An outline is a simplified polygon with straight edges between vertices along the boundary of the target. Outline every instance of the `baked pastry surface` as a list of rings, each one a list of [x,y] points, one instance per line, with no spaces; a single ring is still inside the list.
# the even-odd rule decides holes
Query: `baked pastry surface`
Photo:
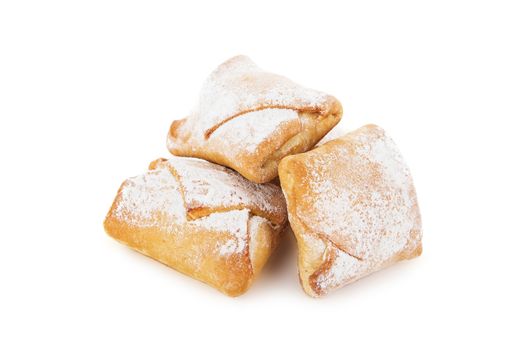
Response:
[[[302,87],[284,77],[261,70],[247,56],[236,56],[219,66],[209,77],[203,85],[197,105],[187,118],[173,122],[168,135],[167,146],[171,153],[178,156],[198,157],[233,168],[249,180],[258,183],[269,182],[277,176],[278,163],[285,156],[309,150],[334,126],[339,122],[342,112],[341,104],[333,97],[324,93]]]
[[[409,259],[420,255],[422,250],[421,239],[422,235],[420,214],[412,178],[395,144],[379,126],[368,125],[329,142],[306,153],[285,157],[279,165],[279,176],[286,199],[290,224],[298,242],[299,254],[298,260],[300,279],[306,293],[312,296],[320,296],[403,259]]]
[[[152,162],[147,173],[127,180],[122,184],[104,223],[105,230],[110,236],[134,249],[194,278],[209,284],[227,295],[236,296],[245,292],[259,273],[278,242],[282,230],[287,221],[285,200],[279,187],[273,184],[253,184],[230,169],[200,159],[176,157],[169,160],[162,159]]]

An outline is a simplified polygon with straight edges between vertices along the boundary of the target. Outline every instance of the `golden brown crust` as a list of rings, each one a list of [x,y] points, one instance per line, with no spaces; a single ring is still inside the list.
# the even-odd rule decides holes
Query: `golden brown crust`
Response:
[[[120,188],[104,222],[105,230],[110,236],[136,250],[165,264],[185,274],[208,284],[229,296],[236,296],[245,292],[260,272],[266,261],[278,243],[282,229],[287,222],[279,217],[286,217],[284,198],[275,191],[273,184],[259,185],[269,188],[264,194],[267,198],[252,200],[246,197],[246,206],[239,205],[228,209],[229,197],[232,193],[247,195],[243,191],[251,188],[249,183],[245,188],[236,177],[233,182],[226,181],[231,177],[230,170],[210,164],[208,171],[224,171],[227,180],[215,189],[217,193],[209,193],[217,202],[217,211],[209,210],[209,214],[195,218],[188,216],[182,189],[189,189],[188,179],[177,180],[168,164],[174,165],[176,169],[187,167],[192,169],[182,171],[185,177],[198,176],[192,179],[200,184],[193,189],[206,189],[198,175],[202,165],[207,166],[205,161],[198,161],[196,169],[192,159],[182,158],[179,163],[161,159],[152,163],[148,173],[125,181]],[[277,200],[283,202],[276,206],[280,212],[268,215],[269,219],[252,214],[250,207],[258,207],[258,212],[268,213],[265,203],[273,203]],[[188,198],[199,199],[194,193],[189,193]],[[227,192],[235,185],[235,192]],[[215,180],[220,181],[224,177],[218,176]],[[241,181],[248,181],[240,177]]]
[[[284,158],[279,165],[279,176],[286,199],[290,223],[298,242],[299,250],[299,271],[303,287],[306,293],[312,296],[320,296],[400,260],[412,258],[421,254],[421,222],[415,191],[409,172],[392,140],[378,126],[368,125],[338,139],[329,142],[309,152]]]
[[[185,119],[174,121],[170,127],[167,144],[168,148],[173,155],[196,157],[224,165],[236,170],[249,180],[258,183],[269,182],[277,176],[278,162],[287,155],[299,153],[309,150],[338,123],[342,115],[342,106],[334,97],[302,87],[281,76],[260,70],[247,57],[237,56],[224,63],[213,72],[205,84],[196,110]]]
[[[180,226],[179,230],[184,231],[183,235],[175,234],[162,228],[152,227],[137,227],[115,219],[112,215],[108,215],[104,225],[106,232],[112,237],[122,243],[184,274],[208,284],[229,296],[237,296],[243,294],[249,287],[253,278],[253,273],[247,251],[224,256],[217,254],[209,254],[217,244],[225,245],[229,238],[229,234],[225,232],[218,232],[188,225]],[[195,261],[196,256],[200,257]]]

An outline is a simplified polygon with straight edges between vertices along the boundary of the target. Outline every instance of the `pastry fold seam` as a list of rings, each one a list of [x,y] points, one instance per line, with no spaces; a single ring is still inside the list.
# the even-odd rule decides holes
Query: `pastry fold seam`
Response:
[[[337,113],[330,113],[325,115],[313,114],[306,116],[299,114],[298,118],[302,126],[302,130],[290,137],[284,142],[271,154],[266,157],[262,162],[260,169],[263,170],[269,167],[272,162],[278,162],[287,156],[304,152],[303,148],[308,144],[311,144],[309,148],[320,140],[324,136],[316,137],[311,134],[317,132],[320,126],[319,124],[305,126],[304,118],[306,118],[318,120],[323,119],[329,120],[331,118],[337,118]],[[292,141],[299,140],[305,136],[309,142],[300,141],[294,145]],[[305,114],[304,113],[310,111],[304,110],[303,110],[297,112]]]
[[[267,220],[271,224],[276,227],[281,227],[285,221],[285,217],[281,218],[259,207],[254,203],[237,203],[217,205],[207,205],[204,203],[198,206],[192,205],[190,200],[188,200],[187,190],[182,178],[184,175],[179,173],[176,166],[171,165],[167,159],[163,158],[159,158],[158,160],[152,162],[149,167],[150,170],[154,170],[160,167],[164,167],[173,177],[179,186],[179,191],[184,209],[186,218],[189,222],[210,216],[211,215],[217,213],[223,213],[238,210],[247,210],[250,215],[258,216]]]
[[[232,120],[245,114],[264,110],[269,109],[279,109],[292,110],[298,112],[298,113],[303,112],[319,113],[322,109],[318,107],[313,107],[299,108],[291,106],[285,105],[266,105],[259,107],[246,109],[240,112],[230,116],[224,119],[210,128],[205,131],[204,136],[205,141],[218,129],[225,124]],[[318,116],[320,117],[323,115],[319,114]]]

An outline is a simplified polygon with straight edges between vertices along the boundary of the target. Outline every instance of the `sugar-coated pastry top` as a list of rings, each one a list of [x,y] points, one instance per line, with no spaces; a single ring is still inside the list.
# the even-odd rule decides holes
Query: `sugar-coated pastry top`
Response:
[[[130,178],[123,183],[106,220],[106,224],[115,227],[115,222],[125,223],[126,227],[145,228],[151,227],[157,230],[183,236],[189,232],[201,229],[213,232],[221,232],[232,237],[223,242],[217,241],[215,245],[220,255],[248,252],[253,255],[254,248],[248,250],[248,243],[258,231],[262,223],[269,223],[278,233],[287,221],[285,201],[279,186],[272,184],[253,184],[230,169],[200,159],[176,157],[169,160],[160,159],[150,163],[150,170],[145,174]]]
[[[214,232],[221,232],[232,236],[222,243],[218,240],[216,245],[217,253],[221,255],[227,255],[243,253],[247,248],[247,243],[249,239],[248,224],[250,217],[250,211],[245,209],[215,212],[203,217],[193,220],[187,218],[187,212],[181,197],[181,186],[169,170],[164,167],[129,179],[124,182],[115,201],[115,207],[108,215],[106,222],[119,221],[132,228],[153,228],[166,231],[174,235],[183,236],[194,230],[206,230]],[[201,261],[198,250],[194,250],[194,261]]]
[[[254,184],[228,168],[199,159],[184,157],[175,157],[168,160],[164,159],[159,159],[151,163],[149,173],[125,180],[120,191],[121,197],[117,207],[116,213],[120,215],[126,215],[126,219],[132,222],[146,222],[158,212],[163,212],[178,220],[199,222],[197,220],[216,213],[221,213],[246,210],[269,220],[272,224],[280,226],[286,222],[286,207],[282,192],[276,184]],[[142,187],[141,191],[133,190],[137,187]]]
[[[192,132],[202,133],[203,138],[207,138],[224,123],[239,115],[268,108],[279,109],[288,109],[296,111],[314,111],[322,114],[327,113],[334,98],[324,93],[303,87],[282,76],[262,70],[249,58],[241,55],[233,57],[219,66],[208,78],[202,86],[198,102],[188,119],[185,127],[191,128]],[[264,120],[272,121],[272,118],[262,115],[257,117]]]
[[[204,282],[230,296],[240,295],[248,289],[262,269],[273,250],[279,242],[282,230],[287,220],[285,200],[280,188],[274,184],[253,184],[230,169],[198,159],[188,158],[174,158],[169,160],[159,159],[150,164],[150,170],[144,174],[130,178],[122,184],[104,222],[105,230],[110,236],[134,249],[194,278]]]
[[[309,249],[308,254],[321,258],[322,264],[308,277],[307,288],[312,288],[314,294],[321,294],[350,282],[405,256],[420,252],[421,222],[415,191],[410,173],[393,141],[378,126],[368,125],[306,153],[285,158],[280,164],[279,171],[284,192],[288,203],[289,219],[301,245]]]
[[[283,194],[279,187],[273,184],[258,184],[250,182],[234,171],[223,166],[211,163],[200,159],[184,157],[175,157],[168,160],[160,159],[150,164],[150,169],[166,168],[171,171],[180,184],[186,215],[193,219],[205,216],[212,212],[247,208],[254,214],[265,218],[277,225],[282,225],[286,220],[286,208]]]
[[[167,148],[175,155],[202,158],[234,169],[253,182],[261,183],[268,182],[277,176],[277,164],[284,156],[308,150],[340,120],[342,113],[342,108],[339,102],[333,97],[324,93],[303,87],[282,76],[264,71],[258,67],[246,56],[236,56],[222,64],[214,71],[204,83],[197,103],[192,112],[184,119],[174,121],[171,126],[167,141]]]
[[[416,199],[409,171],[391,138],[387,137],[382,129],[375,127],[370,127],[349,134],[332,144],[329,153],[312,153],[305,157],[304,167],[314,170],[307,175],[308,184],[299,201],[313,204],[302,208],[297,214],[307,227],[321,227],[324,236],[348,253],[359,259],[383,259],[391,255],[392,251],[402,249],[409,238],[406,234],[413,228],[415,219],[418,215]],[[336,147],[339,142],[344,143],[344,147]]]

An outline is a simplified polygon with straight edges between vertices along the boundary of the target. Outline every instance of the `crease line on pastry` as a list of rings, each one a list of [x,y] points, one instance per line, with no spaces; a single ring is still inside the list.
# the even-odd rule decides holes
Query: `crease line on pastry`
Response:
[[[225,206],[216,208],[206,207],[199,207],[187,209],[187,217],[191,220],[195,220],[206,217],[212,214],[216,213],[220,213],[227,212],[235,210],[248,210],[250,217],[255,215],[263,218],[269,221],[270,225],[277,227],[282,224],[273,219],[272,219],[271,215],[267,215],[264,211],[262,211],[242,205],[233,205],[229,206]]]
[[[327,241],[335,247],[340,250],[344,253],[360,261],[364,261],[364,258],[358,256],[353,254],[336,243],[326,235],[315,232],[312,232],[309,234],[317,236],[319,239]],[[304,223],[301,218],[297,217],[294,219],[299,222],[302,227],[302,233],[306,232],[305,228],[309,228],[309,226]]]
[[[254,263],[252,259],[251,252],[251,248],[252,248],[250,243],[252,238],[251,236],[250,227],[250,220],[251,220],[253,216],[250,210],[246,224],[246,234],[247,232],[246,242],[248,257],[249,263],[250,261],[249,267],[250,265],[251,278],[253,278],[255,274]]]
[[[329,245],[326,249],[324,255],[326,254],[326,259],[324,256],[322,262],[312,274],[308,278],[308,283],[311,289],[319,296],[325,294],[325,293],[318,280],[320,276],[321,276],[329,271],[335,260],[336,256],[333,247]],[[319,239],[324,240],[323,237]]]
[[[364,261],[364,258],[358,256],[349,252],[348,250],[344,248],[340,245],[336,243],[331,239],[326,236],[326,235],[317,233],[316,235],[320,238],[329,242],[335,247],[344,253],[360,261]]]
[[[249,214],[258,216],[268,220],[272,227],[280,227],[286,220],[281,222],[275,218],[270,214],[267,214],[264,210],[260,210],[254,207],[243,205],[235,205],[216,207],[203,206],[197,207],[190,207],[187,201],[183,184],[180,176],[175,168],[164,158],[160,158],[150,163],[150,170],[156,169],[159,163],[167,162],[167,169],[174,177],[179,186],[183,204],[185,211],[187,220],[191,221],[200,219],[211,215],[215,213],[222,213],[237,210],[248,210]]]
[[[280,161],[280,160],[289,155],[297,154],[302,152],[302,150],[297,151],[297,147],[305,146],[303,145],[305,144],[300,142],[302,137],[309,134],[314,131],[318,130],[314,127],[307,127],[303,128],[304,124],[304,118],[316,119],[315,118],[307,115],[308,111],[300,111],[299,119],[302,126],[302,130],[290,137],[284,142],[270,155],[264,159],[259,169],[264,169],[268,168],[269,164]],[[337,118],[337,113],[330,113],[325,116],[322,120],[328,120],[332,118]],[[290,145],[290,142],[296,139],[300,141]],[[320,125],[316,125],[317,127]],[[316,142],[312,143],[315,144]]]
[[[364,261],[364,259],[356,257],[332,242],[332,241],[326,238],[319,236],[320,239],[328,242],[327,253],[326,251],[327,256],[314,272],[308,277],[308,281],[310,286],[317,294],[319,296],[326,294],[326,290],[320,284],[318,280],[321,276],[327,273],[332,267],[335,262],[337,256],[336,253],[337,250],[344,254],[348,255],[360,261]],[[338,286],[335,288],[341,288],[344,284]]]
[[[340,250],[344,253],[360,261],[364,261],[364,258],[358,256],[353,254],[346,249],[344,248],[340,245],[336,243],[331,239],[327,236],[323,234],[315,232],[313,232],[309,233],[318,237],[317,238],[327,241],[335,247]],[[300,218],[296,218],[300,223],[303,226],[303,232],[307,231],[304,228],[309,228],[309,226],[304,223]]]
[[[281,153],[281,151],[292,139],[296,138],[299,134],[304,133],[304,130],[294,134],[294,135],[290,137],[284,142],[271,154],[264,159],[261,166],[260,165],[260,169],[264,169],[267,168],[269,163],[276,161],[279,158],[274,156],[277,152]]]
[[[188,219],[190,210],[186,201],[186,198],[183,184],[179,174],[178,173],[174,167],[169,164],[168,165],[168,169],[177,182],[179,186],[183,205],[186,213],[186,216]]]
[[[257,108],[248,109],[228,117],[224,119],[215,125],[205,131],[204,138],[207,139],[219,128],[226,123],[238,117],[248,113],[259,111],[267,109],[284,109],[293,110],[299,112],[304,112],[319,113],[322,109],[318,107],[304,108],[299,109],[284,105],[270,105],[266,106]]]

